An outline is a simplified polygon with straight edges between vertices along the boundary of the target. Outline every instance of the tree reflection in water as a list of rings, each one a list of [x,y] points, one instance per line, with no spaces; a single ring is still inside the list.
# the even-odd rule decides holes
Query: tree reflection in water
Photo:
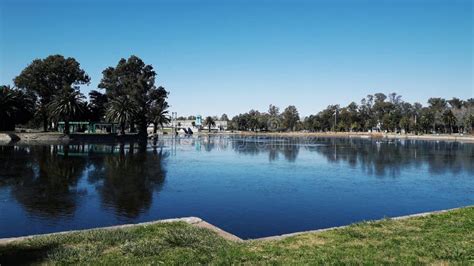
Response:
[[[49,218],[69,216],[73,214],[76,209],[78,196],[82,192],[77,190],[77,183],[83,173],[87,162],[82,158],[68,156],[68,148],[56,146],[31,146],[27,148],[25,147],[2,147],[2,157],[8,156],[10,160],[4,160],[9,162],[15,166],[3,169],[9,169],[6,174],[2,174],[1,178],[6,184],[11,186],[11,192],[13,196],[19,203],[23,205],[26,211],[36,216]],[[12,161],[11,158],[23,158],[20,160],[16,160]]]
[[[353,168],[360,167],[368,174],[381,177],[385,176],[398,177],[402,169],[408,167],[421,167],[426,164],[430,172],[434,174],[442,174],[448,172],[455,174],[464,171],[474,174],[474,145],[455,142],[420,141],[408,140],[370,140],[355,138],[288,138],[254,137],[247,138],[235,137],[232,141],[232,148],[238,153],[250,155],[256,155],[262,153],[268,153],[269,161],[278,160],[281,153],[287,162],[295,162],[301,149],[319,154],[325,157],[329,163],[345,163]]]
[[[103,205],[107,208],[112,208],[118,217],[135,218],[148,209],[151,205],[153,197],[153,192],[162,188],[165,178],[166,173],[163,164],[163,159],[169,155],[161,149],[154,148],[152,152],[147,152],[146,147],[140,145],[137,150],[135,146],[133,143],[126,149],[123,144],[119,146],[118,153],[104,156],[101,165],[94,165],[95,170],[90,174],[90,180],[95,180],[97,189],[101,197]]]
[[[153,191],[160,189],[163,184],[165,176],[165,171],[163,167],[163,160],[169,154],[154,146],[150,152],[146,146],[122,145],[118,148],[108,145],[80,144],[82,145],[13,146],[0,146],[0,168],[4,169],[0,175],[0,187],[10,187],[12,195],[24,208],[27,212],[35,216],[51,219],[65,217],[73,215],[80,200],[80,196],[87,193],[86,189],[78,188],[78,181],[85,176],[90,183],[95,184],[101,197],[103,206],[114,209],[118,216],[134,218],[151,206]]]

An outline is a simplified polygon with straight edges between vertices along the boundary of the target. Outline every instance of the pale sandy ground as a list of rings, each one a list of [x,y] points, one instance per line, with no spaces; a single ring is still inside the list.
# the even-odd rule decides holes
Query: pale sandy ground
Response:
[[[413,139],[439,141],[448,141],[467,142],[474,143],[474,135],[446,134],[426,134],[422,135],[406,134],[382,133],[352,132],[254,132],[238,131],[230,132],[210,133],[203,131],[194,134],[199,135],[231,135],[254,136],[285,137],[327,137],[350,138],[364,138],[368,139],[372,138],[377,139]],[[8,143],[15,139],[25,144],[43,142],[57,142],[62,143],[70,141],[69,137],[64,134],[56,132],[48,132],[44,133],[0,133],[0,143]]]
[[[474,143],[474,135],[446,134],[426,134],[422,135],[406,134],[382,133],[354,132],[256,132],[238,131],[234,131],[235,132],[215,133],[199,132],[198,134],[206,135],[211,134],[228,134],[250,136],[296,137],[329,137],[352,138],[361,138],[390,139],[415,139],[422,140],[445,141],[472,142]]]

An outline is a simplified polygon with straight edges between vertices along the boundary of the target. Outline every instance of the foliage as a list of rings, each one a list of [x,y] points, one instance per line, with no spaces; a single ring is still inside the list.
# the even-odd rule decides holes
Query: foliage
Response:
[[[104,120],[105,116],[106,108],[108,100],[107,96],[98,91],[94,90],[93,90],[89,92],[89,100],[90,120],[95,122],[99,122]]]
[[[81,94],[78,88],[71,88],[66,87],[63,90],[53,97],[51,101],[47,106],[49,110],[50,117],[53,118],[57,121],[63,120],[65,124],[64,131],[65,135],[70,133],[69,122],[79,115],[85,111],[84,106],[84,101],[85,97]]]
[[[15,124],[19,124],[28,122],[34,114],[34,97],[25,93],[21,90],[13,89],[8,86],[0,86],[0,131],[5,130],[11,131],[15,129]]]
[[[116,67],[109,67],[103,71],[103,77],[98,87],[105,89],[107,97],[110,101],[117,99],[115,105],[124,102],[126,96],[126,101],[133,102],[133,112],[126,112],[129,116],[114,116],[120,118],[122,126],[126,123],[132,126],[136,123],[138,125],[139,135],[146,138],[147,132],[147,127],[150,122],[150,113],[153,106],[158,101],[166,99],[167,93],[162,87],[158,88],[155,87],[155,81],[156,73],[151,65],[146,65],[141,59],[136,56],[132,56],[127,59],[122,58],[118,63]],[[125,117],[128,121],[122,121]]]
[[[395,93],[388,94],[378,93],[374,95],[369,95],[361,100],[360,104],[353,102],[344,107],[337,105],[330,105],[319,113],[310,115],[301,120],[295,107],[290,105],[281,115],[277,106],[271,105],[267,113],[261,113],[256,110],[251,110],[247,113],[234,116],[229,124],[230,129],[258,131],[273,130],[295,130],[304,129],[308,131],[342,131],[349,132],[360,131],[364,132],[371,131],[402,132],[402,130],[406,133],[435,132],[440,133],[463,133],[472,132],[473,128],[470,117],[474,115],[474,99],[463,100],[456,98],[449,100],[438,98],[430,98],[428,102],[429,106],[424,107],[419,103],[411,104],[403,101],[401,96]]]
[[[136,115],[138,108],[133,100],[129,96],[125,95],[114,97],[110,99],[107,105],[107,109],[105,115],[107,121],[118,123],[120,127],[120,133],[124,136],[126,126]]]
[[[157,126],[160,125],[163,129],[163,126],[171,121],[168,110],[169,106],[166,100],[168,94],[163,87],[159,87],[158,90],[154,90],[154,93],[152,97],[152,101],[150,109],[148,116],[150,121],[154,126],[154,133],[158,132],[157,131]]]
[[[295,130],[297,123],[299,120],[299,114],[295,106],[291,105],[290,105],[283,111],[281,115],[282,115],[283,125],[286,130],[290,130],[291,131]]]
[[[43,129],[46,131],[48,127],[49,120],[51,116],[47,107],[50,104],[51,100],[65,88],[71,88],[71,87],[85,84],[89,84],[90,80],[89,76],[80,68],[80,64],[73,58],[65,58],[61,55],[51,55],[44,59],[36,59],[21,72],[13,81],[18,88],[25,89],[30,93],[35,95],[38,102],[38,111],[37,113],[41,118],[43,122]]]
[[[207,117],[206,118],[204,122],[204,125],[208,127],[208,131],[211,132],[211,127],[216,125],[215,120],[213,117],[209,116]]]

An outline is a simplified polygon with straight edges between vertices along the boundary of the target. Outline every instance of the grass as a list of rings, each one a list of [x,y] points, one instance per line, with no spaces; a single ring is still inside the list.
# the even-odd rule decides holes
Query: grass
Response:
[[[360,223],[339,229],[317,233],[309,233],[278,240],[235,242],[226,240],[209,230],[193,226],[182,222],[157,224],[112,230],[94,230],[67,234],[38,237],[23,241],[0,245],[0,265],[19,264],[173,264],[306,264],[432,264],[440,265],[449,264],[474,265],[474,206],[440,214],[399,220],[387,220]]]

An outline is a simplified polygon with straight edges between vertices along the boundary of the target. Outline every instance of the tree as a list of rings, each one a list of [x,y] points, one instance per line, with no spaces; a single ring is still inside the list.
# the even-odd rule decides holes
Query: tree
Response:
[[[139,136],[146,139],[147,135],[147,126],[149,122],[149,113],[154,101],[157,101],[157,97],[166,97],[167,93],[160,89],[156,89],[155,85],[155,78],[156,74],[151,65],[146,65],[139,57],[131,55],[127,60],[123,58],[119,61],[116,67],[109,67],[103,71],[103,77],[98,87],[105,89],[107,96],[110,100],[128,95],[129,101],[133,102],[136,110],[133,112],[133,116],[129,117],[127,122],[131,124],[137,123],[138,127]],[[119,102],[123,101],[122,98]]]
[[[278,107],[271,104],[270,105],[268,110],[268,114],[273,117],[277,117],[279,114],[279,109]]]
[[[214,120],[211,116],[210,116],[206,117],[206,118],[204,122],[204,126],[205,124],[208,128],[208,131],[211,132],[211,127],[216,125],[216,124]]]
[[[64,120],[64,134],[70,134],[70,128],[69,124],[72,119],[80,114],[84,112],[84,101],[85,97],[81,94],[78,88],[66,88],[54,97],[48,105],[49,112],[51,117],[60,120]]]
[[[421,112],[420,121],[420,126],[422,130],[427,134],[434,123],[435,119],[435,116],[432,110],[428,108],[423,108]]]
[[[17,89],[13,89],[8,86],[0,86],[0,131],[6,130],[11,131],[15,130],[15,124],[25,123],[32,118],[34,111],[34,100],[31,96],[26,94],[22,91]]]
[[[73,58],[65,58],[61,55],[51,55],[44,59],[36,59],[22,71],[20,75],[15,78],[14,82],[17,87],[21,89],[25,89],[35,95],[38,101],[39,108],[38,109],[40,115],[43,122],[43,127],[44,131],[47,131],[50,117],[48,105],[54,96],[59,93],[65,88],[71,88],[71,87],[90,83],[90,79],[83,69],[80,68],[80,64]]]
[[[167,102],[163,100],[157,102],[151,107],[150,112],[150,119],[154,126],[153,131],[154,134],[156,134],[158,125],[160,125],[162,129],[165,123],[170,123],[171,119],[169,115],[169,111],[168,110],[169,106]]]
[[[411,121],[409,117],[405,116],[400,119],[399,125],[403,130],[404,128],[405,133],[408,133],[410,131],[411,125]]]
[[[283,121],[284,127],[288,130],[294,130],[296,125],[300,118],[299,119],[299,114],[295,106],[291,105],[287,107],[282,114]]]
[[[138,109],[134,101],[131,100],[129,96],[125,95],[120,96],[110,99],[107,105],[106,114],[106,120],[113,122],[118,123],[120,127],[120,134],[123,135],[125,134],[125,130],[126,124],[130,122],[135,115]]]
[[[465,125],[464,125],[466,129],[467,130],[471,132],[471,134],[474,128],[474,114],[469,114],[465,119]]]
[[[103,120],[105,116],[106,107],[108,100],[107,95],[95,90],[93,90],[89,93],[90,105],[89,103],[89,107],[91,114],[91,118],[90,116],[91,121],[98,122]]]
[[[225,114],[222,114],[222,116],[220,118],[221,121],[229,121],[229,119],[227,115],[228,114],[223,113]]]
[[[449,128],[450,135],[452,132],[453,134],[453,128],[457,121],[456,118],[451,110],[446,110],[443,114],[442,119],[444,123],[445,127]]]

